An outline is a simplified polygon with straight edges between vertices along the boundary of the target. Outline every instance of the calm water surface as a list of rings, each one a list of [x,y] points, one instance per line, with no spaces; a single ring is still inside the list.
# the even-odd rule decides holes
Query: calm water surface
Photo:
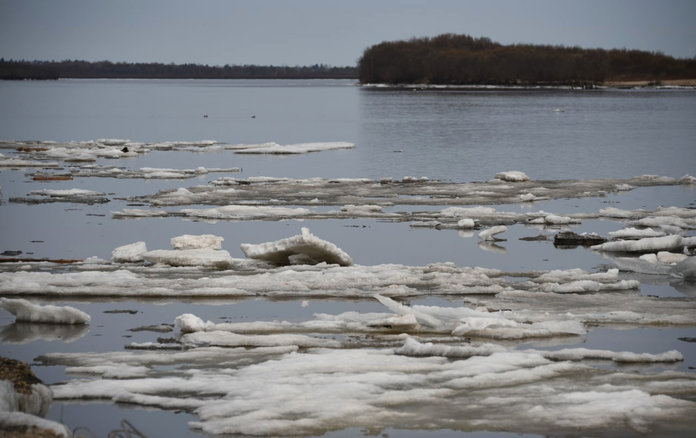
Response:
[[[230,144],[276,142],[280,144],[325,141],[350,141],[356,148],[293,156],[258,156],[219,152],[155,152],[132,159],[98,160],[98,164],[128,167],[243,167],[237,176],[402,178],[408,176],[457,181],[484,181],[505,170],[523,170],[533,179],[627,178],[647,173],[678,177],[696,172],[696,90],[394,91],[361,89],[351,81],[65,80],[49,81],[0,82],[0,139],[77,141],[101,138],[122,138],[145,142],[211,139]],[[510,227],[502,254],[482,250],[473,236],[369,220],[192,223],[178,219],[111,220],[110,212],[126,209],[126,202],[116,198],[154,193],[158,190],[203,184],[222,175],[210,174],[196,179],[155,181],[83,178],[65,182],[33,182],[21,171],[1,169],[0,178],[2,189],[0,251],[19,250],[34,257],[77,258],[96,256],[108,259],[114,247],[145,239],[149,249],[168,248],[171,236],[212,233],[226,238],[223,246],[235,257],[243,257],[238,243],[269,241],[297,234],[302,225],[347,251],[358,264],[402,263],[412,265],[451,261],[459,265],[492,267],[509,271],[579,268],[591,270],[606,262],[600,255],[584,249],[557,251],[550,242],[521,242],[517,239],[538,233],[522,225]],[[308,320],[317,312],[336,313],[347,310],[384,311],[379,303],[319,300],[303,305],[302,300],[274,301],[260,299],[220,302],[68,302],[93,315],[89,333],[73,343],[38,341],[1,346],[0,354],[30,361],[41,353],[52,351],[114,351],[127,343],[150,340],[151,336],[127,331],[135,326],[171,322],[180,313],[191,312],[210,320]],[[97,403],[55,403],[48,416],[74,427],[90,427],[97,436],[105,436],[126,418],[141,427],[151,421],[169,425],[175,433],[196,435],[186,427],[196,416]],[[610,195],[604,198],[558,200],[533,204],[533,209],[560,213],[591,212],[610,206],[627,209],[695,205],[696,191],[688,187],[657,187]],[[694,344],[678,343],[677,336],[696,337],[694,329],[640,330],[619,331],[601,328],[589,334],[584,347],[658,352],[677,347],[687,358],[684,366],[696,365]],[[82,188],[110,193],[111,203],[101,205],[44,204],[39,206],[8,203],[8,198],[44,188]],[[586,221],[574,230],[605,233],[622,227],[613,221]],[[37,368],[37,374],[49,384],[66,378],[59,367]],[[646,285],[643,293],[682,296],[667,285]],[[138,314],[104,314],[104,310],[136,309]],[[499,211],[522,211],[525,206],[495,206]],[[7,326],[14,318],[2,311],[0,325]],[[388,431],[395,436],[418,436],[418,432]],[[351,436],[360,431],[346,430],[328,436]],[[456,432],[438,431],[431,436],[454,436]]]

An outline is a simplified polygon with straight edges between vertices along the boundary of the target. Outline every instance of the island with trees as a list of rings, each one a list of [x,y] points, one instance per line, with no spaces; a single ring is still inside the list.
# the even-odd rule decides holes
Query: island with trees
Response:
[[[362,84],[393,84],[486,85],[566,85],[588,87],[604,84],[630,83],[634,81],[657,84],[667,81],[681,81],[687,83],[696,77],[696,59],[678,59],[659,53],[635,50],[617,49],[585,49],[578,47],[522,44],[504,45],[483,37],[478,39],[468,35],[444,34],[430,38],[416,38],[406,41],[383,42],[372,46],[365,50],[358,63],[359,79]]]

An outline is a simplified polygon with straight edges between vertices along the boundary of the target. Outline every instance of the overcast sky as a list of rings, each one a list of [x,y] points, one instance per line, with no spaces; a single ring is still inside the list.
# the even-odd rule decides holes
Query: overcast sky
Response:
[[[680,58],[696,57],[696,0],[353,0],[68,0],[0,0],[0,56],[6,59],[49,60],[81,59],[91,61],[189,63],[216,65],[230,64],[291,65],[329,64],[334,66],[353,65],[368,46],[384,41],[451,33],[463,33],[478,37],[485,36],[503,44],[526,43],[658,51]]]

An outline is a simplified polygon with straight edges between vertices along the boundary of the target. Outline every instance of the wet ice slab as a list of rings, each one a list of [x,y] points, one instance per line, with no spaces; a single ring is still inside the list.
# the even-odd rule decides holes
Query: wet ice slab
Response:
[[[398,424],[400,428],[422,429],[425,416],[430,427],[463,430],[496,429],[532,433],[620,434],[643,433],[684,433],[693,427],[694,402],[686,400],[696,392],[694,374],[669,371],[646,374],[594,367],[584,359],[623,360],[649,363],[678,360],[678,353],[650,354],[573,349],[554,352],[515,350],[492,344],[434,345],[408,337],[399,348],[368,348],[356,349],[277,347],[240,348],[199,347],[177,352],[128,352],[116,354],[47,354],[38,359],[44,363],[68,365],[68,371],[86,378],[52,386],[56,399],[107,400],[171,409],[192,410],[201,419],[190,424],[191,428],[214,434],[283,435],[292,430],[294,434],[320,435],[328,431],[356,427],[378,430]],[[167,365],[166,375],[160,375],[157,365]],[[196,363],[196,369],[188,369],[186,363]],[[450,354],[442,354],[447,346]]]
[[[266,261],[278,265],[301,264],[316,264],[320,263],[337,264],[341,266],[348,266],[352,264],[352,260],[349,255],[332,243],[321,239],[312,234],[307,227],[303,227],[299,235],[277,241],[258,244],[251,244],[245,243],[241,244],[241,249],[247,257]]]

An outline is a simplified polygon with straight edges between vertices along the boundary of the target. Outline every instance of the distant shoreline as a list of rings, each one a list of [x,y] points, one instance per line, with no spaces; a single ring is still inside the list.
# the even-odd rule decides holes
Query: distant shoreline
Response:
[[[359,84],[361,88],[379,90],[401,90],[454,91],[458,90],[463,91],[501,91],[508,90],[512,91],[557,90],[591,90],[614,89],[654,88],[675,89],[696,89],[696,79],[674,79],[658,81],[652,80],[609,81],[593,84],[576,85],[564,84],[535,84],[513,85],[483,84],[397,84],[373,83]]]

